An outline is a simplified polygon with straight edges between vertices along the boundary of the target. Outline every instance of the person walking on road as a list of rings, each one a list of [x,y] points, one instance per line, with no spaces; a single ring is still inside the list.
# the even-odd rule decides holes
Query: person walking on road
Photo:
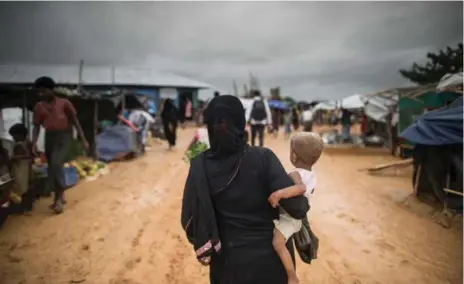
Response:
[[[255,146],[256,135],[258,136],[259,142],[259,146],[263,147],[264,143],[264,131],[266,126],[272,127],[272,117],[270,109],[267,101],[261,95],[260,91],[256,90],[251,92],[254,96],[254,101],[251,107],[246,110],[246,121],[250,124],[251,128],[251,145]]]
[[[211,148],[192,159],[182,198],[181,223],[189,241],[193,246],[198,261],[204,265],[209,265],[210,284],[260,284],[264,283],[281,284],[289,284],[285,268],[273,246],[274,225],[273,220],[278,218],[279,210],[271,206],[268,200],[270,193],[295,185],[275,154],[270,149],[259,147],[249,147],[244,140],[245,121],[243,105],[237,97],[225,95],[213,99],[205,112],[205,119]],[[295,219],[304,219],[309,209],[308,199],[302,195],[287,199],[282,199],[278,204]],[[286,244],[291,257],[291,261],[295,261],[292,236],[290,236]]]
[[[313,123],[314,111],[310,108],[312,107],[307,106],[305,110],[302,113],[302,118],[303,128],[305,132],[312,132]]]
[[[45,153],[48,165],[48,178],[47,183],[49,188],[55,192],[54,201],[50,208],[58,214],[63,212],[63,207],[65,203],[64,194],[65,187],[63,166],[66,161],[69,146],[72,139],[72,126],[74,125],[80,138],[86,153],[89,149],[89,145],[84,135],[74,107],[68,99],[56,97],[54,90],[55,86],[54,80],[48,77],[40,77],[35,81],[34,86],[43,100],[36,104],[33,113],[33,137],[32,144],[34,153],[37,154],[37,143],[40,132],[40,127],[45,128]]]
[[[161,115],[164,131],[165,136],[169,144],[169,149],[172,149],[176,144],[176,137],[179,113],[172,100],[170,99],[166,99],[163,108]]]

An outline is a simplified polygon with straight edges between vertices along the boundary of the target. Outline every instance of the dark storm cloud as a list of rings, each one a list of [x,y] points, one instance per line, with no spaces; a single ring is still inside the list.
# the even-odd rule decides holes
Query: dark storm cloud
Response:
[[[363,93],[408,84],[398,73],[398,68],[407,67],[415,61],[424,59],[426,53],[462,41],[462,2],[175,2],[51,2],[17,3],[1,2],[0,7],[0,63],[57,63],[76,64],[81,58],[88,64],[143,65],[192,77],[215,85],[220,89],[228,91],[232,89],[232,80],[235,79],[241,90],[250,70],[259,77],[261,85],[265,88],[281,85],[284,93],[301,99],[322,98],[338,98],[356,93]]]

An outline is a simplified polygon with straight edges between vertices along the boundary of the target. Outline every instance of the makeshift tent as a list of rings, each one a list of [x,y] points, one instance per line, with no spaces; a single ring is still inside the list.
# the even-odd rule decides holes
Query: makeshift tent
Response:
[[[333,110],[337,109],[337,102],[335,101],[327,101],[325,102],[321,102],[317,104],[314,108],[314,110]]]
[[[364,96],[357,94],[350,96],[340,100],[336,100],[321,102],[317,104],[314,108],[316,110],[334,110],[339,108],[352,109],[358,109],[363,108],[366,101],[366,99]]]
[[[392,112],[396,109],[398,102],[398,95],[394,93],[389,93],[391,94],[386,94],[382,96],[377,96],[365,97],[366,101],[364,107],[364,111],[367,117],[374,120],[378,122],[387,123],[387,118],[391,112]]]
[[[463,72],[459,72],[461,73],[450,74],[446,74],[440,81],[437,86],[437,91],[442,91],[447,90],[454,87],[461,87],[462,89],[463,81]]]
[[[400,136],[415,144],[430,145],[435,145],[435,146],[451,144],[462,143],[463,137],[463,116],[462,97],[460,97],[452,104],[450,108],[432,111],[425,114],[420,117],[411,125],[402,132]]]
[[[463,184],[462,150],[463,142],[463,110],[462,97],[461,97],[447,108],[433,111],[425,114],[418,118],[417,121],[400,134],[402,137],[416,144],[413,151],[414,165],[413,183],[415,187],[417,196],[427,192],[431,192],[448,207],[460,210],[462,210],[462,197],[447,194],[444,189],[446,188],[462,194]]]
[[[283,110],[290,109],[285,101],[275,100],[269,100],[268,103],[270,108],[274,109]]]
[[[126,155],[130,153],[134,153],[138,152],[136,136],[134,131],[130,128],[124,125],[107,126],[104,131],[97,136],[97,155],[100,160],[108,162],[117,159]]]
[[[341,108],[350,109],[358,109],[363,108],[366,100],[363,95],[356,94],[342,99],[340,104]]]

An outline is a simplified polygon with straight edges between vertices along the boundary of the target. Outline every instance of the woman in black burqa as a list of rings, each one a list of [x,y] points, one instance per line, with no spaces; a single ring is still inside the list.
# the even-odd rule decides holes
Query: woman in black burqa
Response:
[[[205,120],[208,130],[211,148],[192,160],[184,191],[182,206],[181,222],[189,241],[193,244],[198,260],[205,265],[210,265],[210,274],[211,284],[287,284],[287,274],[272,245],[274,225],[272,220],[278,218],[278,210],[271,207],[267,200],[271,192],[294,185],[276,156],[270,149],[248,146],[244,140],[245,119],[243,106],[237,97],[227,95],[214,98],[205,111]],[[280,205],[292,216],[299,219],[304,218],[309,208],[308,202],[304,196],[283,200]],[[288,241],[289,250],[294,258],[292,239]]]
[[[161,115],[163,126],[165,137],[169,144],[170,149],[176,145],[177,130],[178,122],[178,111],[176,107],[171,99],[166,99],[164,103],[163,108]]]

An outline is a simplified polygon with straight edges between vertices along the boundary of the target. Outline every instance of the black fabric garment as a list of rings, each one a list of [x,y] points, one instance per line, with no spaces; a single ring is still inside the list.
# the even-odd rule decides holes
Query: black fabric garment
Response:
[[[227,187],[237,174],[246,144],[243,138],[245,123],[243,115],[243,107],[241,103],[236,97],[228,96],[222,96],[211,101],[205,112],[205,120],[207,124],[210,143],[210,148],[192,161],[184,195],[181,221],[190,241],[193,245],[198,259],[202,264],[208,264],[211,257],[215,252],[219,252],[221,244],[219,238],[214,209],[211,200],[211,195],[219,192]],[[221,166],[212,171],[207,169],[208,160],[222,160]]]
[[[271,207],[267,199],[272,192],[294,184],[273,152],[264,148],[248,147],[244,140],[245,119],[243,115],[243,106],[237,98],[232,96],[221,96],[212,100],[205,112],[211,146],[204,154],[204,171],[209,187],[198,183],[202,178],[197,169],[198,165],[191,165],[184,192],[181,219],[189,240],[195,242],[198,236],[214,236],[215,224],[206,222],[190,229],[186,225],[192,214],[192,209],[207,205],[205,194],[198,191],[206,190],[212,201],[214,216],[205,216],[202,220],[211,220],[215,218],[222,248],[219,254],[211,253],[212,260],[210,268],[211,282],[223,284],[255,284],[266,283],[282,284],[287,283],[287,276],[284,268],[272,245],[274,225],[272,220],[278,217],[278,210]],[[307,200],[303,195],[298,197],[284,200],[280,204],[292,217],[303,219],[309,208]],[[293,249],[290,242],[289,248],[293,256]],[[198,201],[200,194],[203,199]],[[198,234],[200,227],[203,232]]]
[[[312,132],[312,130],[313,122],[311,121],[305,121],[304,124],[304,131],[307,132]]]
[[[214,209],[212,202],[208,178],[205,169],[206,157],[203,152],[191,161],[191,165],[187,181],[190,185],[184,192],[182,205],[181,222],[183,227],[186,232],[189,241],[194,247],[196,256],[200,263],[207,265],[210,263],[212,254],[220,252],[221,246]]]
[[[292,123],[295,131],[299,129],[300,123],[300,122],[297,110],[294,107],[292,110]]]
[[[163,108],[161,115],[164,131],[165,138],[166,138],[170,146],[175,146],[176,144],[176,138],[178,119],[178,111],[171,99],[166,99]]]
[[[177,121],[175,120],[169,120],[163,119],[163,125],[164,133],[165,137],[171,147],[176,145],[176,141],[177,135],[176,136],[177,130]]]
[[[48,165],[47,176],[47,186],[49,190],[55,192],[54,200],[56,201],[60,200],[63,196],[65,188],[64,179],[64,171],[63,167],[67,157],[68,151],[72,137],[72,129],[67,129],[63,130],[52,131],[48,130],[45,133],[45,153]]]
[[[275,191],[284,188],[293,184],[279,160],[271,150],[258,147],[249,147],[245,151],[239,172],[228,188],[214,195],[213,199],[222,247],[221,254],[213,256],[210,271],[212,283],[227,284],[264,284],[268,283],[279,284],[287,284],[287,274],[279,258],[272,245],[273,233],[274,228],[273,219],[278,218],[278,210],[272,208],[267,201],[270,194]],[[299,219],[304,218],[309,208],[306,197],[301,196],[296,198],[281,200],[281,206],[292,216]],[[213,161],[207,167],[214,168],[220,165],[220,161]],[[288,242],[289,251],[294,255],[292,240]]]
[[[265,126],[263,125],[251,125],[251,145],[254,146],[255,146],[255,141],[257,136],[259,141],[259,146],[261,146],[261,148],[264,144],[264,130]]]

